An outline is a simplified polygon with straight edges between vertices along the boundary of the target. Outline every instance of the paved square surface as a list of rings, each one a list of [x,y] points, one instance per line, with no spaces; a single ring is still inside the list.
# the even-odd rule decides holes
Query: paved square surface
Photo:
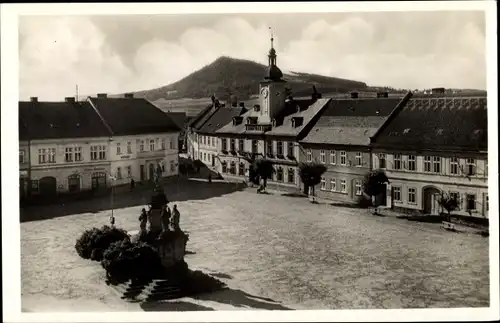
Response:
[[[21,223],[22,281],[22,301],[24,310],[40,311],[79,310],[83,311],[142,310],[277,309],[328,309],[454,307],[480,307],[489,305],[489,284],[488,239],[472,234],[447,232],[440,229],[438,224],[418,223],[387,217],[372,216],[365,210],[336,207],[326,204],[310,204],[307,199],[270,195],[257,195],[254,189],[190,200],[180,199],[176,203],[181,213],[181,227],[189,232],[188,251],[193,252],[185,257],[190,267],[211,273],[227,283],[231,290],[225,292],[188,298],[149,307],[125,303],[104,282],[104,272],[100,265],[78,257],[74,248],[75,240],[85,229],[107,224],[110,210],[103,210],[63,216],[51,219]],[[127,230],[138,230],[138,218],[141,207],[139,203],[115,210],[116,225]],[[57,213],[67,206],[53,206],[21,211],[31,213],[50,213],[51,208]],[[84,204],[99,203],[108,205],[109,200],[98,202],[75,202]],[[196,189],[205,191],[208,184],[200,184]],[[131,202],[134,198],[122,197]]]

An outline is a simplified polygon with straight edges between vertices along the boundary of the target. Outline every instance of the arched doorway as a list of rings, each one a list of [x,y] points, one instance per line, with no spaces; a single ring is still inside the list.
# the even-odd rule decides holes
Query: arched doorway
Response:
[[[155,171],[154,164],[150,163],[149,166],[149,178],[150,180],[154,180],[154,175]]]
[[[40,195],[44,197],[52,197],[56,195],[57,193],[57,183],[56,178],[49,176],[48,177],[44,177],[39,180],[39,187]]]
[[[106,187],[107,176],[106,173],[100,172],[96,172],[98,173],[93,173],[92,176],[91,180],[92,182],[92,190],[98,190]]]
[[[426,214],[430,214],[435,215],[439,214],[439,210],[438,197],[440,194],[440,190],[433,186],[423,187],[423,212]]]
[[[74,193],[79,192],[81,188],[80,183],[81,183],[79,174],[73,174],[69,176],[68,177],[68,190],[70,193]]]

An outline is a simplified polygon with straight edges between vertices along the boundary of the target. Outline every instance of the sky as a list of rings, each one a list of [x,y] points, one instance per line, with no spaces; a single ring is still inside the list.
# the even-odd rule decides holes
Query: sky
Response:
[[[43,100],[62,100],[65,96],[75,96],[76,84],[82,94],[107,93],[119,93],[156,88],[175,82],[224,55],[267,64],[267,54],[270,47],[269,26],[273,28],[278,66],[284,71],[306,72],[361,81],[373,86],[388,86],[408,89],[437,87],[486,89],[485,26],[484,12],[475,11],[409,12],[254,14],[156,15],[36,16],[20,16],[19,21],[20,100],[35,96]]]

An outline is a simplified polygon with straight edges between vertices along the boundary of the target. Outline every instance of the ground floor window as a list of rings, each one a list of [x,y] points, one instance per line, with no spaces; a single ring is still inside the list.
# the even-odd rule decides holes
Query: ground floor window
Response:
[[[355,183],[355,195],[359,196],[362,195],[362,191],[361,182],[360,180],[356,180]]]
[[[38,193],[39,191],[39,181],[37,180],[31,180],[31,192],[34,193]]]
[[[414,188],[408,188],[408,203],[412,203],[415,204],[416,202],[416,189]]]
[[[393,195],[394,201],[401,202],[402,200],[401,187],[397,186],[394,186],[393,189]]]
[[[230,173],[234,175],[236,174],[236,164],[234,161],[230,163]]]
[[[323,176],[321,179],[321,190],[326,190],[326,180]]]
[[[92,184],[92,189],[97,189],[101,188],[106,187],[106,180],[107,176],[106,173],[100,172],[98,173],[96,173],[92,174],[92,180],[91,178]]]
[[[468,211],[476,210],[476,196],[473,194],[467,194],[466,199],[466,206]]]
[[[330,179],[330,190],[333,192],[337,191],[336,190],[336,179]]]
[[[80,176],[77,174],[73,174],[68,177],[68,191],[71,192],[76,192],[80,191]]]
[[[122,174],[121,167],[117,167],[116,175],[117,179],[122,179]]]
[[[244,163],[240,162],[239,164],[238,175],[240,176],[244,176],[245,174],[245,168]]]
[[[341,180],[341,191],[342,193],[346,193],[347,191],[347,187],[346,180]]]
[[[175,162],[174,161],[170,161],[170,170],[171,172],[175,172],[176,168]]]
[[[451,192],[449,193],[451,198],[456,200],[459,201],[460,201],[460,195],[458,192]],[[460,202],[458,204],[457,210],[460,210]]]
[[[126,167],[127,171],[127,177],[131,177],[132,175],[132,171],[131,166],[128,166]]]
[[[280,167],[278,167],[277,172],[277,181],[281,181],[279,182],[283,181],[283,169]]]
[[[295,172],[293,168],[289,168],[288,171],[288,182],[291,183],[295,183]]]
[[[226,163],[225,161],[221,163],[222,167],[222,173],[226,173],[227,171],[227,161]]]

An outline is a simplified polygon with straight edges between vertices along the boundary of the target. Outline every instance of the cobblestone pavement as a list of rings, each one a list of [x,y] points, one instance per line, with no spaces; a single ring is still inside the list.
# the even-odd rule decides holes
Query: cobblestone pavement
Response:
[[[211,273],[227,283],[231,291],[183,299],[166,309],[186,308],[191,309],[199,304],[200,308],[233,309],[327,309],[452,307],[480,307],[489,305],[489,284],[488,239],[473,234],[445,232],[436,224],[410,222],[393,218],[373,216],[364,210],[335,207],[325,204],[310,204],[307,199],[269,195],[258,195],[251,189],[211,198],[177,202],[181,215],[181,227],[190,234],[186,259],[190,267]],[[136,304],[124,305],[104,283],[103,270],[96,264],[79,258],[74,249],[75,239],[84,229],[108,223],[109,210],[96,213],[80,214],[21,224],[22,276],[23,306],[28,309],[33,304],[46,299],[56,299],[62,302],[95,301],[106,304],[109,310],[137,310]],[[141,205],[115,210],[116,225],[128,230],[136,230],[139,224],[137,220]]]

